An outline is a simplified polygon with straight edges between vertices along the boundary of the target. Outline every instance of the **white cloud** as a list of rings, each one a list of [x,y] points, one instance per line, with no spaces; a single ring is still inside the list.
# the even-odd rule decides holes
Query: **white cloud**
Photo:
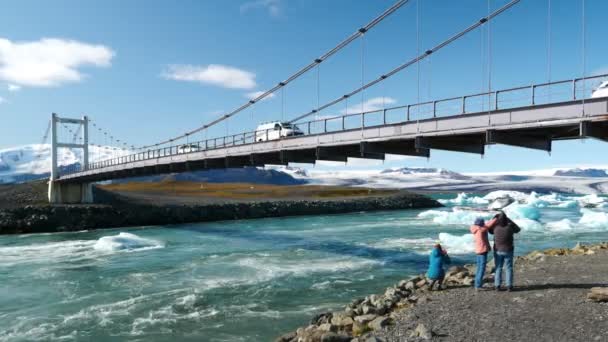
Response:
[[[255,92],[250,92],[244,95],[249,99],[251,100],[255,99],[265,93],[265,91],[253,91]],[[271,99],[275,97],[275,95],[276,94],[273,93],[269,94],[261,100],[263,101]]]
[[[267,11],[268,14],[274,17],[278,17],[282,14],[283,0],[254,0],[246,2],[240,6],[241,13],[245,13],[252,10],[261,9]]]
[[[223,65],[211,64],[207,66],[181,65],[169,65],[166,71],[162,73],[163,78],[174,80],[196,82],[233,89],[251,89],[256,87],[255,74],[250,72],[233,67]]]
[[[7,87],[9,92],[16,92],[20,90],[21,88],[21,86],[13,84],[8,84]]]
[[[345,114],[347,112],[350,114],[355,113],[368,112],[373,111],[380,110],[384,108],[384,106],[388,106],[396,103],[397,101],[395,99],[388,97],[374,97],[376,98],[371,98],[367,100],[362,103],[352,105],[348,107],[348,110],[342,110],[342,114]]]
[[[7,101],[2,97],[0,97],[0,104],[1,104]]]
[[[103,45],[93,45],[72,40],[45,38],[37,41],[21,42],[14,42],[0,37],[0,79],[18,86],[47,87],[60,85],[66,83],[80,81],[86,76],[78,69],[85,66],[109,67],[112,59],[115,54],[111,49]]]

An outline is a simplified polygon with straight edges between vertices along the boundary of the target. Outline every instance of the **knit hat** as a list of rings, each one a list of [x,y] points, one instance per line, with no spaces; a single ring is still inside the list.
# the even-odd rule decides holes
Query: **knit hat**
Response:
[[[476,217],[474,224],[477,226],[484,226],[485,224],[485,222],[483,218],[479,217],[477,219]]]

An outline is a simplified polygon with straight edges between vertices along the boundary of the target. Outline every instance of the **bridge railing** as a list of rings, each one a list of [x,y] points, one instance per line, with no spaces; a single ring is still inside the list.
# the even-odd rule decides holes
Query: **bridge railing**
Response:
[[[398,106],[377,110],[333,116],[318,117],[312,120],[295,123],[305,135],[312,135],[408,122],[432,118],[444,117],[498,110],[563,102],[587,98],[591,97],[591,91],[602,81],[608,79],[608,74],[529,85],[436,100]],[[262,141],[290,138],[284,135],[281,127],[277,132],[273,129],[250,131],[183,144],[152,149],[89,164],[89,170],[135,162],[202,151],[255,143]],[[75,173],[83,170],[78,166],[70,169],[63,170],[62,174]]]

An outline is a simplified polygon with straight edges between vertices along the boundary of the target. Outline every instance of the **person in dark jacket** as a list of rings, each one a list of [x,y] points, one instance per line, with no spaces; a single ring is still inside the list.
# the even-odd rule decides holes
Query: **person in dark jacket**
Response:
[[[447,253],[441,246],[438,242],[432,250],[429,257],[429,268],[426,275],[430,282],[429,289],[432,290],[435,284],[438,283],[438,289],[442,289],[442,284],[445,277],[444,265],[452,263]]]
[[[507,291],[511,291],[513,288],[513,269],[514,247],[514,234],[520,233],[520,227],[516,225],[513,221],[509,219],[505,213],[502,212],[494,217],[496,218],[490,227],[489,232],[494,235],[495,267],[495,288],[498,292],[501,288],[502,282],[502,272],[503,266],[505,267],[506,279],[506,287]]]

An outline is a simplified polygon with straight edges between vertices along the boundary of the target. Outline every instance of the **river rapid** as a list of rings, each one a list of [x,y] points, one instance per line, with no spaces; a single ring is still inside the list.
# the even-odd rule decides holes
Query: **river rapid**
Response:
[[[378,292],[405,277],[425,271],[428,250],[435,241],[440,241],[458,264],[474,260],[472,239],[467,227],[478,216],[489,218],[493,213],[485,210],[495,197],[508,195],[518,201],[504,209],[522,228],[516,242],[517,255],[550,247],[570,247],[579,242],[608,241],[608,198],[594,195],[586,196],[508,192],[494,192],[489,194],[436,195],[447,207],[439,209],[360,213],[337,215],[247,220],[157,227],[148,227],[0,237],[0,341],[44,340],[115,341],[119,340],[146,341],[187,340],[198,341],[270,341],[281,334],[306,324],[314,314],[338,308],[355,298]]]

